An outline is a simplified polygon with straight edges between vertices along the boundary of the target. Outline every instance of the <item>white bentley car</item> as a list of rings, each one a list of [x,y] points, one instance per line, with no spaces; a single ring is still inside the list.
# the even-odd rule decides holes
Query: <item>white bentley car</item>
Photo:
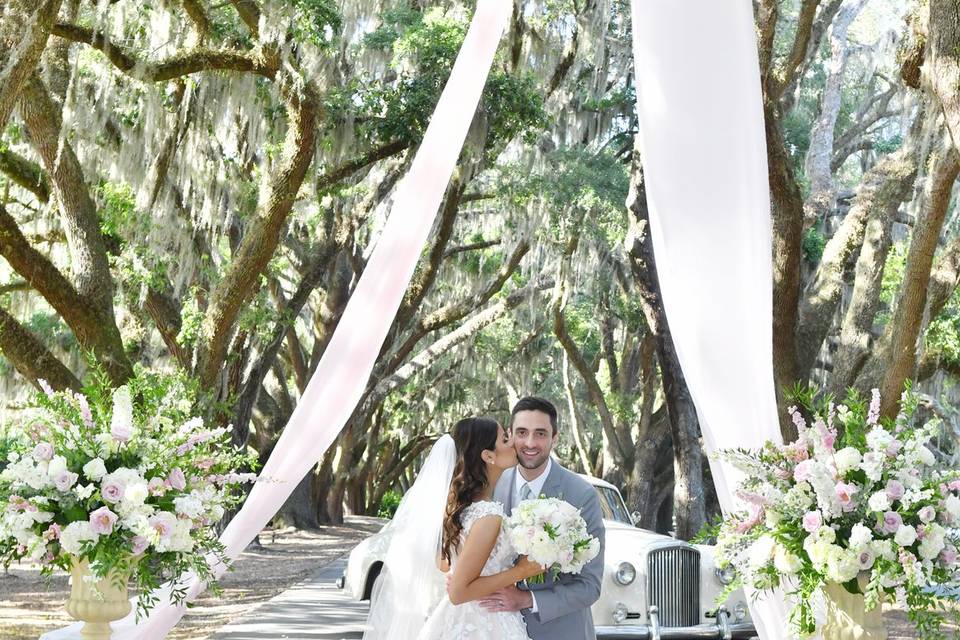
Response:
[[[734,580],[734,574],[716,569],[713,559],[713,546],[691,544],[636,527],[618,490],[612,485],[597,478],[582,476],[595,487],[599,497],[606,529],[605,567],[600,599],[591,608],[598,638],[632,640],[700,639],[748,639],[757,636],[741,589],[733,592],[724,605],[717,606],[715,602],[725,585]],[[363,541],[351,551],[346,569],[337,584],[356,600],[369,599],[382,568],[390,534],[389,524],[378,533]]]

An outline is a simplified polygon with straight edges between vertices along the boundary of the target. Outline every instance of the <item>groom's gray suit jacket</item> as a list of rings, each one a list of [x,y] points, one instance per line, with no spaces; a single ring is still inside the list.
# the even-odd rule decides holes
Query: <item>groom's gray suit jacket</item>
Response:
[[[534,640],[592,640],[596,638],[590,607],[600,596],[604,562],[605,534],[599,502],[594,487],[574,473],[562,467],[554,459],[548,476],[541,491],[541,495],[562,499],[579,509],[591,535],[600,540],[600,551],[597,557],[585,566],[580,574],[561,574],[556,581],[552,580],[549,573],[544,584],[518,585],[522,590],[528,588],[534,592],[539,612],[524,614],[529,636]],[[514,507],[517,467],[502,475],[495,490],[495,499],[503,504],[508,515]]]

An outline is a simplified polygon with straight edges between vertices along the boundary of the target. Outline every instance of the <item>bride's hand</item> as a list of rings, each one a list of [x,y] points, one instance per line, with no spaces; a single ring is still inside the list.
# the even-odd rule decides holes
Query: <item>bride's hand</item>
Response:
[[[522,576],[522,579],[530,578],[545,572],[546,568],[542,565],[530,559],[526,555],[521,555],[515,567]]]

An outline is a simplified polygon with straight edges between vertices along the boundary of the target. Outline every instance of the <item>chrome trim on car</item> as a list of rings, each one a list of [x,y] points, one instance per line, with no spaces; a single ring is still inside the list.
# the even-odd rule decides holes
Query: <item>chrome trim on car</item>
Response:
[[[596,626],[596,635],[599,640],[746,640],[756,638],[756,629],[752,623],[730,623],[730,615],[723,606],[717,610],[717,624],[703,624],[680,627],[661,627],[659,621],[658,608],[651,604],[648,614],[651,625]]]
[[[651,551],[648,557],[648,581],[647,599],[648,605],[654,605],[658,608],[660,624],[664,627],[685,627],[696,626],[700,621],[700,554],[697,549],[686,546],[675,545]]]

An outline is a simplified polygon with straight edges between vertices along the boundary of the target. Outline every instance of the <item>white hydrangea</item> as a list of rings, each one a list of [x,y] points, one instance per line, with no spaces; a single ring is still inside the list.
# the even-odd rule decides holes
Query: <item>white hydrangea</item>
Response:
[[[62,530],[59,541],[62,548],[70,554],[77,555],[82,551],[81,544],[86,541],[96,541],[99,537],[97,533],[93,531],[88,521],[78,521],[69,524]]]
[[[849,547],[854,550],[858,550],[864,548],[869,545],[873,538],[871,530],[861,523],[856,523],[853,527],[849,539]]]
[[[774,566],[780,573],[788,575],[793,575],[799,572],[803,565],[801,559],[788,551],[781,545],[777,545],[774,557]]]
[[[890,561],[894,561],[897,557],[897,551],[893,541],[889,539],[879,539],[870,543],[870,547],[874,553],[876,555]]]
[[[766,535],[762,535],[752,543],[748,552],[749,564],[753,569],[758,569],[763,567],[773,558],[777,545],[776,541],[772,536]]]
[[[174,499],[174,507],[177,513],[185,515],[190,518],[197,518],[203,514],[204,510],[204,506],[200,498],[192,494],[181,496]],[[559,526],[561,522],[551,522],[555,527]]]
[[[826,564],[826,575],[831,580],[840,583],[846,582],[857,577],[860,570],[860,563],[855,553],[832,544],[827,551]]]
[[[872,451],[879,452],[885,452],[887,448],[894,439],[893,435],[880,426],[876,426],[866,434],[867,444]]]
[[[881,490],[872,494],[868,501],[868,505],[871,511],[882,513],[890,509],[891,507],[891,502],[885,490]]]

